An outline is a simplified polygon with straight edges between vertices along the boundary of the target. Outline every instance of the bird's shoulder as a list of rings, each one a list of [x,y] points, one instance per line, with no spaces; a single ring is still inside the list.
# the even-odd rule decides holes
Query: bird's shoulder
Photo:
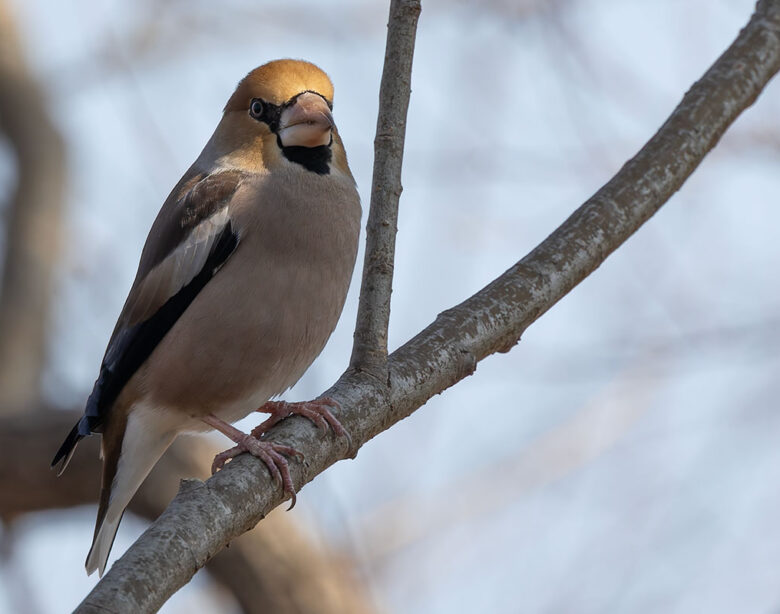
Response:
[[[229,169],[206,172],[192,167],[173,189],[160,210],[152,226],[142,252],[136,282],[173,252],[190,234],[197,226],[217,213],[229,203],[242,184],[251,178],[252,174],[241,169]]]

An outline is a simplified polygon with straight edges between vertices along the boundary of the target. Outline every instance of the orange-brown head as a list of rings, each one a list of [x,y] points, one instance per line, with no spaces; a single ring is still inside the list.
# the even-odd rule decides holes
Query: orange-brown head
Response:
[[[286,161],[299,164],[308,170],[321,174],[328,174],[332,163],[347,172],[346,157],[332,117],[333,86],[327,75],[312,63],[300,60],[283,59],[270,62],[251,71],[239,84],[225,106],[223,119],[212,140],[216,155],[230,158],[229,162],[240,166],[270,169]]]
[[[276,105],[282,105],[301,92],[311,91],[319,94],[332,104],[333,98],[333,86],[328,76],[314,64],[302,60],[282,59],[269,62],[251,71],[238,85],[235,91],[228,101],[225,108],[226,112],[248,110],[252,99],[259,98]]]

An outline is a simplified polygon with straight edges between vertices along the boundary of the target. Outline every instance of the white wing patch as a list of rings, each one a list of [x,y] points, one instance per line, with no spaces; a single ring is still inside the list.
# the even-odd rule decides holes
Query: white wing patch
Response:
[[[217,238],[230,220],[227,205],[192,229],[187,237],[161,262],[154,267],[140,283],[134,299],[127,312],[132,323],[139,322],[149,318],[170,298],[195,278],[202,270]]]

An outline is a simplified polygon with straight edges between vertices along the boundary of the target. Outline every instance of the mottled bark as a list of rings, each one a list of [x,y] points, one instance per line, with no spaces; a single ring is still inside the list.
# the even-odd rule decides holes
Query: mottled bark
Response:
[[[369,372],[382,382],[387,382],[387,344],[395,253],[399,201],[402,190],[401,177],[407,114],[411,90],[411,73],[417,23],[421,9],[420,0],[391,0],[385,59],[379,94],[379,108],[374,146],[375,154],[363,273],[351,363],[353,369]]]
[[[276,613],[281,614],[321,613],[365,614],[374,610],[348,559],[315,547],[298,529],[292,519],[280,510],[260,526],[235,540],[207,563],[207,570],[232,593],[246,614]],[[52,410],[39,410],[0,417],[0,445],[5,460],[0,465],[0,520],[11,524],[16,516],[35,511],[95,503],[99,490],[100,464],[97,460],[99,437],[91,437],[82,442],[65,473],[58,478],[45,462],[33,462],[48,459],[61,442],[63,435],[78,418],[78,413]],[[159,516],[176,493],[179,475],[209,476],[211,460],[217,451],[202,437],[180,438],[157,464],[128,507],[134,513],[151,520]],[[92,532],[85,530],[84,555],[87,550]]]
[[[655,136],[604,186],[534,250],[482,290],[459,305],[441,314],[433,323],[389,357],[390,399],[387,403],[385,385],[364,372],[348,371],[326,394],[343,406],[338,417],[350,432],[356,448],[414,411],[431,397],[472,373],[480,360],[493,353],[511,349],[525,329],[598,266],[665,203],[682,184],[739,114],[752,103],[780,67],[780,0],[761,0],[753,17],[734,42],[700,80],[696,82]],[[284,499],[282,491],[272,483],[261,461],[243,455],[206,482],[186,480],[171,505],[112,568],[76,611],[81,612],[148,612],[156,609],[229,541],[251,528]],[[305,461],[290,461],[291,472],[297,486],[305,484],[343,456],[347,444],[341,439],[323,437],[309,421],[293,417],[274,428],[270,436],[305,453]]]

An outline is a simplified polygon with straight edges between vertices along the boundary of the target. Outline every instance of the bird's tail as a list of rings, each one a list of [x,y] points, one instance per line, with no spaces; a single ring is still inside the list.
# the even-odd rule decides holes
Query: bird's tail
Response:
[[[119,434],[112,433],[113,428],[108,428],[103,437],[102,447],[104,464],[99,506],[93,542],[85,563],[86,570],[89,576],[96,570],[103,575],[116,533],[126,507],[141,484],[175,437],[175,433],[160,431],[149,417],[149,413],[143,410],[131,412],[125,424],[115,426]]]
[[[59,463],[61,464],[57,470],[57,476],[60,476],[66,468],[72,456],[79,441],[86,436],[80,432],[81,421],[79,421],[72,429],[59,449],[51,463],[52,469]]]
[[[51,464],[52,469],[60,462],[57,472],[58,477],[64,472],[73,454],[78,443],[84,438],[95,432],[101,431],[104,417],[104,413],[99,405],[103,386],[105,368],[101,366],[101,375],[96,382],[92,392],[88,398],[84,414],[72,429],[58,450]]]

